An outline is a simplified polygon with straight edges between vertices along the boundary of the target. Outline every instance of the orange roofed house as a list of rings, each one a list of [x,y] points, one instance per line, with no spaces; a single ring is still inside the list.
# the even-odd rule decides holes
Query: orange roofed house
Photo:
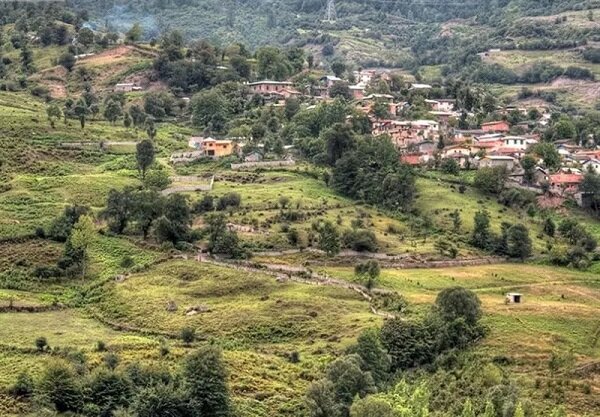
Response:
[[[483,131],[488,133],[492,132],[497,133],[506,133],[510,131],[510,126],[508,122],[506,121],[493,121],[491,122],[483,123],[482,125],[482,129]]]
[[[550,191],[554,194],[561,196],[571,195],[575,194],[578,190],[579,186],[583,180],[583,175],[579,174],[567,173],[557,173],[559,174],[550,175],[549,178]]]
[[[219,140],[211,138],[194,137],[189,140],[189,146],[203,152],[205,156],[216,158],[227,156],[233,154],[236,150],[237,146],[233,141],[229,140]]]

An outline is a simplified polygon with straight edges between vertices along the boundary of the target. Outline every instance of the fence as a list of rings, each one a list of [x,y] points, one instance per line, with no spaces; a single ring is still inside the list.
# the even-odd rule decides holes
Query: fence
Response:
[[[277,161],[268,161],[246,162],[234,164],[231,164],[231,169],[236,170],[258,168],[282,167],[285,166],[295,166],[295,160],[281,160]]]

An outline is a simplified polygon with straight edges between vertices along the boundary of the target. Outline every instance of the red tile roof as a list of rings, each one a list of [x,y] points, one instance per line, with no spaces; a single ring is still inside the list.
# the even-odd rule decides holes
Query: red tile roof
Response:
[[[402,155],[401,158],[401,162],[406,164],[409,165],[419,165],[421,164],[420,155]]]
[[[579,174],[557,174],[553,175],[548,176],[551,184],[578,184],[582,182],[583,178],[583,176]]]

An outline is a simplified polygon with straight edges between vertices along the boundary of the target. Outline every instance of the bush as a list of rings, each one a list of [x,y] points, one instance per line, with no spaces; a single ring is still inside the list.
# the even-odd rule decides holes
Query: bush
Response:
[[[41,352],[45,351],[48,347],[48,343],[46,338],[42,336],[43,337],[39,337],[35,340],[35,344],[38,351]]]
[[[375,235],[372,231],[368,230],[346,230],[342,236],[342,243],[344,247],[360,252],[377,252],[378,248],[378,243]]]
[[[234,207],[235,208],[240,206],[241,202],[241,197],[239,193],[231,192],[233,193],[228,193],[218,199],[216,206],[217,210],[221,211],[226,209],[230,207]]]
[[[180,335],[181,338],[183,342],[187,345],[191,344],[192,343],[196,340],[196,336],[195,329],[188,327],[186,327],[181,330]]]
[[[34,384],[32,379],[27,372],[23,372],[18,375],[17,379],[13,385],[9,389],[9,394],[15,397],[29,397],[33,394],[34,390]]]
[[[204,197],[200,200],[196,201],[193,207],[193,211],[198,214],[201,214],[206,212],[210,212],[214,210],[214,197],[211,195],[207,195],[202,196]]]

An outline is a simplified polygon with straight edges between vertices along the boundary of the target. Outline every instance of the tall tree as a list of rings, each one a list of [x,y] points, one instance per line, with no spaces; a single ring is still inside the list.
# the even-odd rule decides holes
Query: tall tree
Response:
[[[184,376],[186,383],[186,387],[192,400],[192,402],[198,414],[204,417],[227,417],[231,415],[231,408],[229,392],[227,384],[227,374],[225,365],[223,361],[221,349],[214,345],[209,345],[199,349],[188,357],[185,362],[184,369]]]
[[[136,145],[136,158],[138,170],[142,178],[142,180],[145,179],[146,173],[148,169],[154,161],[155,157],[155,153],[154,146],[151,140],[143,140]]]
[[[70,238],[70,242],[74,249],[81,251],[82,255],[82,278],[85,277],[87,265],[89,259],[89,255],[88,251],[95,238],[96,233],[92,218],[88,214],[80,217],[77,223],[73,227]]]

